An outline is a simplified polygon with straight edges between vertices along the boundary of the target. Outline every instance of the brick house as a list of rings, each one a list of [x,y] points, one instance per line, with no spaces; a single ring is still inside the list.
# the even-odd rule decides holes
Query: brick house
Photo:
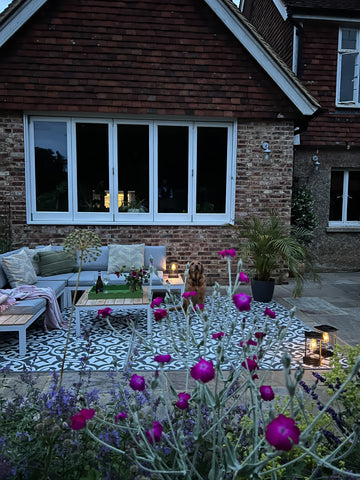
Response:
[[[219,261],[217,251],[234,246],[227,224],[246,214],[263,214],[268,207],[275,208],[286,221],[290,220],[294,133],[303,129],[320,110],[320,105],[257,33],[232,2],[225,0],[132,1],[80,0],[14,0],[0,16],[0,186],[3,205],[10,205],[12,246],[60,243],[77,226],[96,230],[104,243],[127,243],[166,244],[169,261],[178,261],[182,270],[189,259],[201,259],[205,265],[210,282],[226,278],[226,266]],[[265,151],[264,142],[269,144],[270,159]]]
[[[240,6],[243,13],[319,101],[326,112],[311,122],[308,128],[297,138],[294,156],[294,184],[309,185],[313,194],[319,224],[315,231],[313,249],[323,270],[349,269],[360,270],[360,78],[359,71],[360,41],[360,4],[358,0],[339,1],[333,0],[243,0]]]

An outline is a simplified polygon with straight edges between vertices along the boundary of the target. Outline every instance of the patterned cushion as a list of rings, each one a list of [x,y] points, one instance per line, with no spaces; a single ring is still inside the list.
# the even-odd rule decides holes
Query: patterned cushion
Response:
[[[39,265],[40,275],[45,277],[58,274],[73,272],[75,268],[75,257],[70,257],[64,252],[60,250],[54,250],[50,252],[40,252],[36,254],[39,258]]]
[[[31,261],[25,250],[21,250],[20,252],[13,255],[1,257],[3,258],[1,260],[3,269],[8,279],[11,288],[15,288],[21,285],[34,285],[37,281],[37,276]]]
[[[29,257],[33,265],[36,274],[38,275],[40,274],[39,263],[39,257],[35,256],[41,251],[51,251],[52,249],[52,245],[47,245],[49,246],[38,247],[35,249],[31,249],[27,247],[23,249],[25,250],[25,251]]]
[[[144,264],[144,243],[139,245],[108,245],[109,250],[108,273],[113,273],[122,270],[123,266],[125,266],[125,271],[128,272],[133,268],[141,268]]]

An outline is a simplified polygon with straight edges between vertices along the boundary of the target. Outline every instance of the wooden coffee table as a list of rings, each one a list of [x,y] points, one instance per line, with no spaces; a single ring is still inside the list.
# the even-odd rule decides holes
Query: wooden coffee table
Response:
[[[90,288],[83,292],[83,293],[75,305],[76,336],[79,337],[81,332],[80,317],[80,311],[97,310],[109,307],[114,311],[116,310],[133,309],[147,309],[147,331],[150,335],[152,326],[151,317],[151,312],[149,298],[149,287],[143,287],[143,296],[140,298],[126,298],[114,299],[110,298],[104,299],[89,299],[88,295]]]

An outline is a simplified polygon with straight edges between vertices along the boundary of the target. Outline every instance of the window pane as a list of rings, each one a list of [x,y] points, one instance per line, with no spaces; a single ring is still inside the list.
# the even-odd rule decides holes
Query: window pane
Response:
[[[348,201],[347,221],[360,221],[360,171],[349,171]]]
[[[118,125],[118,190],[118,206],[119,212],[124,212],[138,210],[145,212],[149,212],[149,129],[148,125]]]
[[[357,58],[357,54],[343,54],[341,57],[341,69],[340,92],[340,102],[350,101],[354,101],[353,95],[354,87],[355,63]]]
[[[188,213],[188,140],[188,127],[180,126],[158,126],[158,213],[165,213],[170,212],[179,213]]]
[[[342,216],[343,194],[343,177],[344,173],[341,171],[333,171],[331,174],[331,180],[330,203],[330,208],[329,221],[342,221]]]
[[[342,32],[342,37],[341,48],[344,49],[356,49],[356,40],[357,30],[353,29],[343,29]]]
[[[76,123],[77,172],[78,211],[83,212],[108,211],[108,205],[105,199],[106,194],[109,190],[109,163],[108,140],[108,124]]]
[[[34,121],[35,168],[36,196],[36,207],[37,211],[56,211],[63,212],[68,211],[68,185],[67,162],[67,130],[65,122],[56,122]]]
[[[228,132],[227,128],[199,127],[197,131],[197,178],[196,213],[225,213],[226,197],[227,140]]]

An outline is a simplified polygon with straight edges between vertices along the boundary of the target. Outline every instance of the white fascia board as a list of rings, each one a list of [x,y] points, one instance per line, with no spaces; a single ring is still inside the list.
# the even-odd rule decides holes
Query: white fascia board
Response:
[[[282,0],[273,0],[274,5],[275,5],[278,10],[280,14],[284,20],[285,21],[288,17],[286,8],[281,1]]]
[[[301,91],[275,60],[244,26],[238,18],[229,11],[221,1],[215,0],[204,0],[208,5],[221,20],[229,29],[238,40],[268,74],[290,100],[303,115],[310,116],[316,112],[317,108]]]
[[[21,28],[32,15],[36,13],[36,11],[48,0],[28,0],[18,9],[9,18],[0,28],[0,47],[4,45],[6,41],[14,35],[19,28]]]
[[[292,13],[291,18],[295,20],[306,20],[323,21],[341,23],[360,23],[360,15],[359,13],[357,17],[344,17],[334,16],[318,15],[314,15],[308,14],[310,15],[302,14],[293,14]]]

